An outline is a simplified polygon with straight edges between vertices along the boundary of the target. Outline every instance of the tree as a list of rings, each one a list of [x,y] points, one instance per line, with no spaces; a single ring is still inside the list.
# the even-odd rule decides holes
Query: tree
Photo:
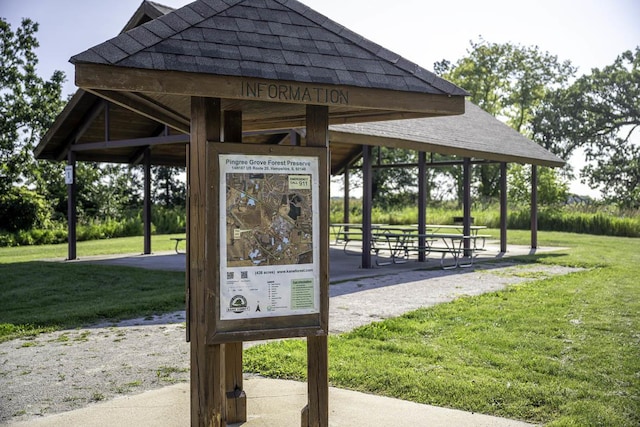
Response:
[[[490,43],[481,38],[478,42],[472,42],[467,56],[460,59],[454,64],[444,60],[434,65],[434,69],[442,76],[470,92],[472,102],[496,117],[505,119],[509,125],[519,132],[531,137],[532,133],[531,124],[536,110],[549,91],[567,86],[569,81],[575,74],[576,70],[569,61],[560,62],[557,57],[547,52],[540,52],[537,47],[524,47],[519,45]],[[495,165],[483,165],[475,169],[479,195],[484,198],[493,198],[498,196],[499,168]]]
[[[0,17],[0,195],[0,228],[10,231],[21,230],[44,225],[50,216],[50,208],[40,195],[26,189],[26,184],[33,184],[38,174],[37,165],[32,153],[35,141],[48,129],[63,106],[61,98],[62,84],[65,78],[62,72],[56,71],[48,82],[36,75],[37,58],[34,51],[38,46],[35,34],[38,28],[37,24],[28,19],[23,20],[20,26],[14,33],[6,20]]]
[[[593,189],[600,188],[604,199],[625,208],[640,208],[640,139],[638,131],[640,124],[640,46],[634,52],[627,51],[618,56],[612,65],[599,69],[595,68],[590,73],[579,78],[569,88],[552,91],[540,106],[533,122],[533,131],[537,139],[555,152],[569,153],[575,147],[583,147],[588,164],[582,171],[582,177]]]
[[[153,198],[155,202],[167,207],[184,207],[186,204],[186,187],[185,182],[179,179],[179,175],[184,172],[184,168],[163,166],[156,166],[152,168],[153,181]]]
[[[64,104],[61,98],[62,85],[65,79],[64,73],[56,70],[47,82],[36,74],[37,57],[35,53],[38,43],[35,35],[39,25],[28,19],[23,20],[20,26],[14,33],[6,20],[0,17],[0,191],[9,191],[10,187],[16,184],[25,184],[33,181],[36,164],[32,154],[35,143],[51,125]]]
[[[568,182],[561,177],[555,169],[544,167],[540,167],[538,171],[538,202],[541,206],[552,207],[558,206],[566,202],[569,194],[569,187]],[[531,168],[518,164],[511,164],[508,173],[508,196],[510,201],[517,206],[529,206],[531,201]]]

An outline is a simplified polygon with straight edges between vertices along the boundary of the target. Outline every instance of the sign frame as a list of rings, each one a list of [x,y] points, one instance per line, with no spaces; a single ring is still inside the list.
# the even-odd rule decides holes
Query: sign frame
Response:
[[[209,142],[207,152],[209,168],[207,172],[208,205],[207,220],[207,262],[212,267],[207,286],[211,296],[206,314],[207,324],[207,344],[296,337],[320,336],[328,335],[328,285],[329,281],[328,254],[329,243],[328,228],[329,173],[328,164],[329,150],[323,147],[285,146]],[[226,174],[230,170],[220,163],[234,158],[238,164],[248,164],[257,160],[266,165],[263,172],[287,176],[290,182],[298,176],[293,167],[269,167],[265,162],[269,159],[274,164],[297,163],[315,165],[315,172],[311,173],[312,197],[317,206],[312,206],[313,233],[311,237],[312,255],[311,264],[303,264],[306,268],[290,270],[294,276],[303,270],[303,282],[307,282],[298,296],[305,302],[311,297],[308,282],[312,273],[313,285],[312,291],[314,300],[313,306],[299,312],[290,307],[282,312],[268,315],[263,313],[251,315],[239,312],[238,319],[233,319],[234,315],[229,316],[229,280],[221,274],[232,269],[227,267],[226,204]],[[264,292],[264,287],[271,286],[267,282],[268,276],[258,280],[254,276],[254,290]],[[261,267],[249,266],[243,270],[249,270],[248,276],[261,271]],[[258,307],[244,300],[251,311]],[[284,284],[282,296],[286,297],[287,286]],[[278,269],[287,269],[286,265],[277,265]],[[270,269],[265,267],[265,272],[276,273]],[[267,308],[267,301],[262,310]]]

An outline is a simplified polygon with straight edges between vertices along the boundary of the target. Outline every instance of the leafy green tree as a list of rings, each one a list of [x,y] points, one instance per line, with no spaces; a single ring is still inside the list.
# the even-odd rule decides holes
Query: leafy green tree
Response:
[[[186,185],[184,181],[179,178],[180,174],[184,173],[184,168],[163,166],[152,167],[153,185],[152,189],[153,193],[153,200],[160,205],[167,207],[186,207]]]
[[[478,42],[470,42],[471,46],[467,55],[453,64],[445,60],[435,64],[434,68],[438,74],[469,91],[471,95],[471,101],[497,118],[505,119],[509,125],[519,132],[531,137],[531,124],[536,110],[549,91],[567,86],[569,81],[575,74],[576,70],[569,61],[560,62],[557,57],[547,52],[542,52],[536,47],[527,47],[508,43],[504,44],[490,43],[481,38]],[[480,198],[493,198],[498,196],[499,168],[495,165],[484,165],[474,168]]]
[[[39,46],[35,34],[38,29],[38,24],[28,19],[23,20],[20,27],[14,32],[4,18],[0,18],[0,191],[8,191],[10,186],[33,182],[36,166],[32,153],[35,143],[51,125],[64,104],[61,98],[62,85],[65,79],[64,73],[55,70],[50,80],[44,80],[36,74],[36,67],[38,60],[34,50]]]
[[[536,138],[553,151],[567,153],[574,147],[583,146],[588,164],[582,171],[583,178],[593,189],[600,188],[605,200],[617,203],[621,208],[640,208],[640,127],[640,46],[634,51],[627,51],[618,56],[613,64],[602,69],[593,69],[590,74],[579,77],[571,87],[549,93],[536,115],[532,125]]]
[[[0,228],[9,231],[23,230],[36,226],[43,226],[48,222],[50,215],[50,208],[41,196],[27,189],[26,185],[35,183],[38,172],[38,167],[32,153],[35,142],[40,138],[53,122],[63,105],[61,98],[62,83],[66,80],[62,72],[56,71],[48,82],[36,74],[37,57],[34,51],[39,46],[35,34],[38,28],[37,24],[28,19],[23,20],[20,27],[14,32],[6,20],[0,17],[0,195]]]
[[[545,167],[538,167],[538,201],[539,205],[547,207],[556,207],[565,203],[569,194],[569,186],[567,181],[560,174],[556,169]],[[526,167],[519,164],[511,164],[508,171],[508,195],[510,202],[516,206],[529,206],[531,199],[531,167]]]

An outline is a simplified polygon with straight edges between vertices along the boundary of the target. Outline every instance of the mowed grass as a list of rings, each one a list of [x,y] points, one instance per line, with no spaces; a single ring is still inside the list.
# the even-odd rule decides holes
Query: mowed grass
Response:
[[[419,402],[556,426],[639,426],[640,419],[640,240],[559,233],[539,233],[540,246],[563,246],[571,249],[542,255],[523,257],[521,261],[585,267],[589,270],[510,287],[505,291],[460,299],[454,302],[412,312],[400,317],[372,324],[329,339],[329,377],[332,385]],[[306,347],[304,341],[288,340],[251,348],[245,352],[245,369],[269,376],[299,379],[306,379]],[[510,244],[529,244],[530,234],[524,232],[509,232]]]
[[[80,263],[46,262],[33,260],[46,258],[65,259],[67,248],[66,244],[9,248],[0,248],[0,341],[66,328],[74,328],[99,321],[124,319],[184,309],[184,272],[155,271],[115,266],[92,265]],[[143,239],[139,237],[86,242],[79,242],[78,247],[79,256],[122,253],[142,253]],[[168,236],[154,236],[151,243],[155,251],[168,250],[173,248]]]
[[[360,328],[350,333],[329,338],[329,378],[333,385],[420,402],[557,426],[640,426],[640,289],[638,275],[640,240],[541,232],[538,240],[541,246],[562,246],[570,249],[551,253],[522,257],[520,261],[584,267],[585,271],[513,286],[506,291],[466,298]],[[180,272],[158,272],[132,268],[35,261],[44,258],[65,259],[66,245],[0,249],[0,341],[60,328],[72,328],[101,320],[143,316],[184,308],[184,274]],[[288,340],[248,349],[245,353],[245,370],[275,377],[304,379],[306,375],[306,348],[303,340]],[[142,237],[78,243],[78,256],[117,253],[141,253]],[[530,233],[509,231],[509,244],[530,244]],[[174,249],[168,236],[154,236],[153,251]]]

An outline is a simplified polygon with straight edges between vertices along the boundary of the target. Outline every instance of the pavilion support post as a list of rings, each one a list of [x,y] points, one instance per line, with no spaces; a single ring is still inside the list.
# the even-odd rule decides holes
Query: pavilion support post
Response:
[[[226,404],[225,381],[225,344],[208,345],[206,341],[207,331],[206,314],[212,310],[213,298],[207,287],[215,272],[213,263],[208,262],[212,255],[208,251],[217,250],[206,243],[210,227],[217,227],[217,218],[212,218],[207,215],[207,172],[208,166],[207,146],[209,141],[221,141],[222,125],[221,101],[217,98],[191,97],[191,138],[189,146],[188,195],[189,200],[188,259],[189,294],[190,312],[189,332],[191,347],[191,425],[195,427],[226,426]]]
[[[68,219],[68,260],[73,260],[77,258],[77,240],[76,235],[77,215],[76,198],[77,194],[76,175],[76,153],[71,150],[68,151],[67,166],[71,172],[70,181],[67,181],[67,213]]]
[[[426,152],[419,152],[418,155],[418,234],[423,235],[426,233],[426,219],[427,197],[426,157]],[[426,254],[424,250],[419,250],[418,255],[418,261],[423,263],[426,259]],[[420,248],[426,248],[426,240],[424,236],[418,238],[418,244]]]
[[[301,427],[328,427],[329,400],[328,365],[328,339],[327,335],[307,337],[308,405],[302,410]],[[329,118],[328,107],[307,105],[306,114],[307,146],[328,148],[329,140],[328,128],[329,124]],[[325,227],[319,228],[328,230],[328,212],[320,212],[321,221],[326,221]],[[328,255],[328,247],[323,247],[319,249]],[[319,172],[329,175],[329,170]],[[328,274],[328,272],[321,272],[321,274]]]
[[[350,223],[350,172],[348,166],[344,172],[344,186],[343,209],[343,223]]]
[[[532,165],[531,168],[531,249],[538,249],[538,170],[536,165]]]
[[[500,165],[500,253],[507,253],[507,223],[508,217],[507,184],[507,162],[501,162]]]
[[[463,236],[471,236],[471,163],[471,159],[466,156],[463,160]],[[468,238],[463,241],[464,249],[464,256],[472,256],[470,249],[472,244]]]
[[[372,189],[373,185],[372,152],[372,146],[363,145],[363,164],[362,168],[363,178],[362,215],[362,268],[367,269],[372,268],[371,255],[371,237],[372,219],[371,215],[372,209]]]
[[[241,341],[225,343],[225,359],[226,421],[230,423],[247,422],[247,413],[246,394],[243,388],[243,345]],[[242,143],[242,111],[224,111],[223,138],[224,142]]]
[[[151,175],[151,150],[148,146],[144,151],[144,192],[143,222],[144,230],[144,254],[151,254],[152,250],[151,245]]]

